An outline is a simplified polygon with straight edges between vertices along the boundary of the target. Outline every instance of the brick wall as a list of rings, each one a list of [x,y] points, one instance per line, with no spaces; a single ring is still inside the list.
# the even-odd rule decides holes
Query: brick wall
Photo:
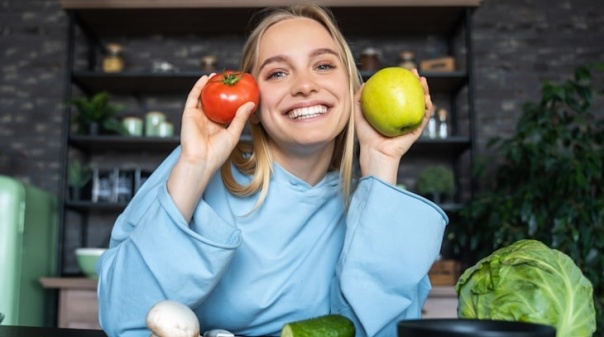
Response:
[[[477,138],[479,149],[483,149],[487,140],[495,135],[502,136],[510,135],[522,110],[522,104],[527,101],[536,101],[540,99],[539,90],[543,80],[560,81],[571,75],[575,67],[589,62],[604,61],[604,8],[598,0],[559,1],[535,0],[485,0],[474,16],[474,50],[476,90]],[[603,73],[599,71],[599,89],[603,88]],[[600,101],[600,114],[604,113]]]
[[[66,38],[66,18],[57,1],[28,0],[22,1],[1,0],[0,5],[0,174],[10,175],[48,191],[57,192],[60,166],[61,130],[63,112],[62,107]]]

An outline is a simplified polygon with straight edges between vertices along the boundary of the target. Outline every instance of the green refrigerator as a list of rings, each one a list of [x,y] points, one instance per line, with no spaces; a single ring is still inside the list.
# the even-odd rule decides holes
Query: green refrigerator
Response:
[[[49,193],[23,183],[10,177],[0,175],[0,314],[4,317],[0,325],[43,326],[52,324],[54,301],[55,295],[44,289],[40,282],[40,277],[53,276],[56,272],[56,253],[58,213],[57,198]]]

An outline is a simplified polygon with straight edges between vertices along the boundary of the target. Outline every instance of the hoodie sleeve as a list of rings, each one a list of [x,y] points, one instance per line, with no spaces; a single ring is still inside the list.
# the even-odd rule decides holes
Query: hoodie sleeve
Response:
[[[166,187],[167,179],[179,153],[178,148],[160,166],[146,182],[114,224],[109,248],[102,256],[97,265],[97,271],[99,275],[98,290],[100,324],[109,336],[148,336],[149,332],[146,328],[145,319],[147,312],[155,303],[168,298],[193,306],[199,304],[213,288],[231,259],[241,240],[239,231],[220,217],[202,200],[198,206],[190,223],[186,222],[169,195]]]
[[[421,318],[421,310],[431,288],[427,275],[431,266],[438,256],[448,218],[438,206],[422,197],[387,184],[373,177],[367,177],[362,179],[351,201],[347,217],[347,232],[343,249],[338,264],[333,292],[332,311],[343,314],[353,319],[357,328],[357,336],[396,336],[396,322],[402,319]]]

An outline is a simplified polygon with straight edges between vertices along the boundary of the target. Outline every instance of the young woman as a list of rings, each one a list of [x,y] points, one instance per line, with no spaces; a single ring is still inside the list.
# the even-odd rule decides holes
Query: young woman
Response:
[[[242,104],[228,128],[209,121],[200,107],[199,96],[209,77],[202,76],[188,95],[182,119],[181,144],[155,171],[118,219],[114,227],[110,246],[98,265],[100,320],[103,329],[111,336],[149,336],[145,323],[146,312],[157,302],[167,299],[179,301],[192,308],[199,319],[202,331],[222,327],[240,336],[279,335],[283,323],[332,313],[343,314],[354,321],[358,336],[396,336],[396,323],[399,319],[420,317],[422,306],[431,288],[427,274],[439,251],[447,218],[443,211],[426,199],[395,187],[399,161],[422,132],[432,106],[425,78],[420,78],[425,90],[426,117],[421,128],[409,134],[393,138],[382,137],[365,121],[358,102],[362,88],[351,52],[328,12],[319,6],[295,6],[268,13],[252,33],[244,47],[241,70],[252,73],[260,87],[260,102],[255,113],[253,103]],[[358,141],[360,177],[354,184],[352,178],[355,136]],[[252,146],[238,143],[246,122],[250,128],[253,139]]]

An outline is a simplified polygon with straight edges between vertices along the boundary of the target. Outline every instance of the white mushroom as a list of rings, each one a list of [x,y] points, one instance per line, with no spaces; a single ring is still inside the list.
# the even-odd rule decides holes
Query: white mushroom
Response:
[[[169,300],[165,300],[157,303],[148,311],[146,318],[146,325],[151,331],[151,337],[199,337],[200,329],[199,322],[194,312],[188,307],[180,302]]]

